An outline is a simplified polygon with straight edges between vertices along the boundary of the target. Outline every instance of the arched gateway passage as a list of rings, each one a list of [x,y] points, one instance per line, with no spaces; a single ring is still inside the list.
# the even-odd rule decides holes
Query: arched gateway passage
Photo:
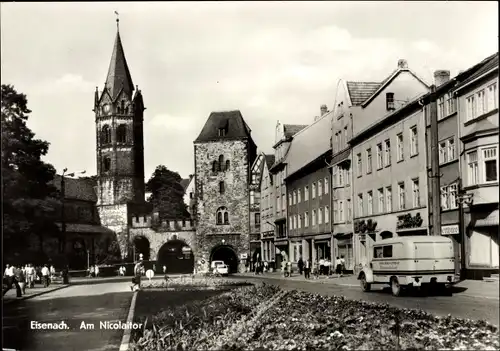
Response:
[[[228,265],[230,273],[238,273],[238,261],[237,256],[234,250],[231,246],[225,245],[221,245],[216,247],[212,250],[210,262],[215,261],[224,261],[225,264]]]
[[[166,273],[174,274],[175,273],[192,273],[194,269],[194,258],[192,250],[183,240],[170,240],[161,247],[158,253],[157,263],[162,272],[163,270],[163,266],[166,266]]]
[[[143,260],[147,261],[150,260],[150,244],[148,239],[142,236],[138,236],[134,238],[133,245],[133,255],[134,261],[135,261],[139,260],[140,256],[140,254],[142,254]]]

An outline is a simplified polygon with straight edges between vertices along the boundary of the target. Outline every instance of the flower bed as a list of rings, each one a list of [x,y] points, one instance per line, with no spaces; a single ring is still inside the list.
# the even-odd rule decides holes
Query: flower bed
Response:
[[[154,315],[145,324],[150,326],[136,340],[131,346],[131,350],[167,350],[171,349],[186,350],[207,349],[206,345],[211,344],[229,327],[252,312],[260,302],[265,301],[278,292],[279,288],[269,285],[263,285],[239,288],[201,301],[196,301],[192,304],[173,306]]]
[[[144,336],[133,345],[133,350],[166,350],[170,349],[185,350],[191,349],[276,350],[307,350],[320,349],[335,350],[339,349],[356,350],[411,349],[415,350],[442,349],[468,349],[495,350],[499,349],[499,335],[498,328],[485,322],[465,320],[451,317],[437,317],[418,310],[399,309],[388,305],[349,300],[342,297],[323,296],[304,292],[292,291],[285,294],[279,294],[279,288],[263,285],[238,289],[186,306],[177,306],[157,314],[153,318],[154,328],[145,332]],[[275,304],[266,304],[267,301],[275,299]],[[240,328],[233,328],[236,323]],[[241,325],[247,329],[241,330]]]
[[[252,284],[231,279],[207,276],[180,276],[182,277],[169,278],[166,280],[154,280],[148,281],[146,280],[141,283],[141,289],[167,289],[165,290],[178,289],[187,290],[203,288],[211,288],[215,289],[223,287],[230,287],[252,285]]]

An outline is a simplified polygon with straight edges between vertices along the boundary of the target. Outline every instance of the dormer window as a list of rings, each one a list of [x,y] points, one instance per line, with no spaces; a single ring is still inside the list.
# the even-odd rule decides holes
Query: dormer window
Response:
[[[219,128],[218,132],[218,136],[221,137],[225,137],[227,133],[227,132],[226,128]]]
[[[386,94],[386,107],[387,111],[390,111],[395,110],[394,97],[394,93],[390,92],[389,92],[387,93]]]

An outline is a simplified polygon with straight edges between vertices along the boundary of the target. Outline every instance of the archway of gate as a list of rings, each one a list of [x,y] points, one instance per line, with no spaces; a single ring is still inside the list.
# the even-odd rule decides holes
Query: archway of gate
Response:
[[[163,273],[164,266],[167,274],[180,274],[193,273],[194,269],[194,255],[190,246],[183,240],[176,239],[174,240],[170,240],[163,245],[161,247],[158,252],[157,259],[157,264]]]
[[[212,249],[210,257],[210,262],[215,261],[223,261],[229,268],[229,273],[238,273],[238,260],[236,252],[232,246],[228,245],[218,245]]]

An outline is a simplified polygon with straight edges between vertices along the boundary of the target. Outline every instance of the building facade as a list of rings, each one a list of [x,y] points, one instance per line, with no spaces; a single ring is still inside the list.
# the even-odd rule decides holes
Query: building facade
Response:
[[[275,132],[275,144],[273,147],[275,151],[275,161],[269,170],[273,179],[274,193],[274,217],[275,233],[274,244],[276,248],[276,269],[281,269],[281,262],[289,260],[289,245],[287,225],[287,195],[285,179],[287,175],[287,167],[286,158],[290,148],[294,135],[308,125],[296,125],[282,124],[278,120]]]
[[[229,111],[225,112],[212,112],[198,137],[194,142],[195,171],[196,223],[196,251],[200,261],[205,266],[212,260],[224,260],[232,272],[245,270],[245,263],[250,253],[250,216],[249,187],[251,180],[251,167],[256,157],[256,146],[251,136],[251,131],[239,111]]]
[[[265,162],[265,156],[263,153],[259,153],[254,162],[251,169],[251,177],[249,193],[250,201],[250,246],[251,258],[250,262],[252,263],[250,268],[253,269],[253,262],[255,262],[259,259],[262,260],[260,231],[261,225],[261,205],[262,201],[261,190],[262,175]]]
[[[359,194],[370,191],[374,194],[377,189],[369,190],[364,179],[358,180],[354,174],[357,166],[359,150],[353,151],[354,146],[362,147],[356,143],[365,143],[364,138],[368,138],[369,133],[374,133],[373,126],[398,109],[404,106],[414,98],[428,91],[429,87],[419,76],[409,69],[406,60],[399,60],[396,68],[390,75],[380,82],[345,81],[339,80],[332,120],[331,130],[332,158],[332,217],[334,221],[333,230],[335,239],[334,256],[345,256],[348,269],[357,270],[362,262],[367,260],[366,248],[367,244],[365,235],[358,230],[360,221],[366,220],[366,216],[356,209]],[[377,148],[381,145],[377,144],[361,152],[361,162],[367,164],[367,158],[378,161]],[[382,142],[382,150],[378,153],[390,155],[392,142],[385,139]],[[418,135],[423,138],[425,130]],[[352,143],[354,136],[357,140]],[[364,135],[360,140],[359,135]]]
[[[483,62],[483,66],[456,87],[455,91],[458,101],[459,133],[462,144],[460,150],[460,169],[462,176],[464,198],[470,201],[464,201],[465,212],[464,216],[465,248],[465,267],[468,277],[481,278],[499,270],[499,250],[498,243],[499,221],[499,213],[498,174],[499,170],[498,151],[498,129],[499,125],[498,112],[498,53]]]
[[[275,213],[274,209],[275,203],[274,187],[272,174],[269,172],[269,168],[274,164],[275,159],[275,155],[265,155],[265,161],[263,165],[260,187],[261,198],[260,207],[261,223],[260,228],[261,250],[261,256],[263,261],[269,262],[270,266],[274,269],[276,268],[276,251],[274,243],[275,230],[274,217]]]

